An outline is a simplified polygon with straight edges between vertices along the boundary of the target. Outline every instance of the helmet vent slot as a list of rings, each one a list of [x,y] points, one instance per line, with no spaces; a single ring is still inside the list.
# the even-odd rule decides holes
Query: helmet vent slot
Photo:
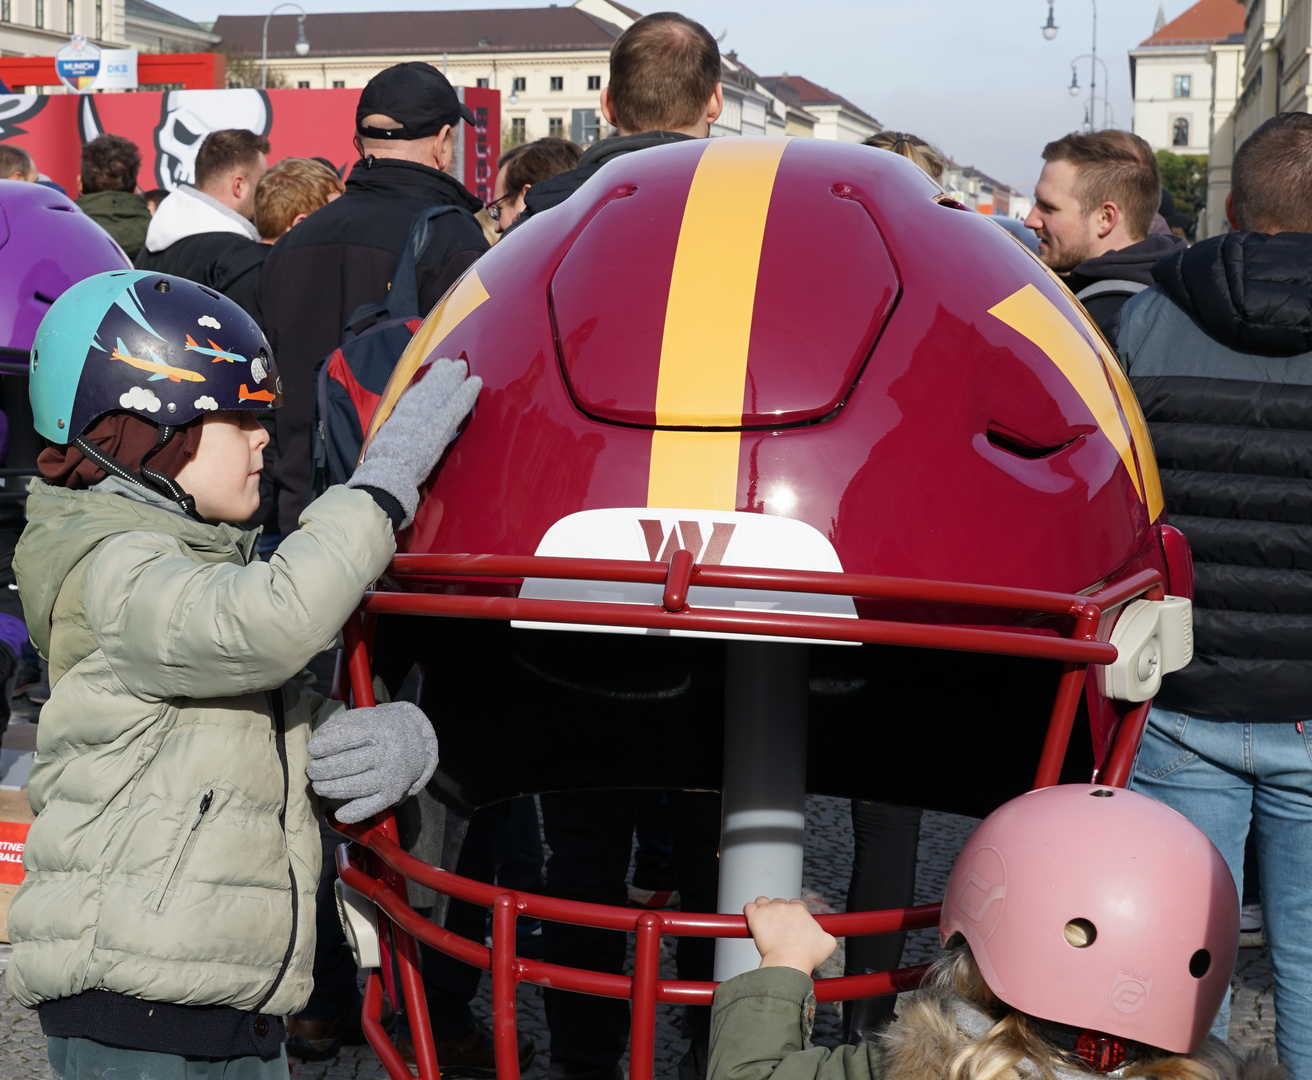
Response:
[[[160,280],[155,283],[154,288],[157,292],[164,293],[168,293],[171,287],[168,281],[164,280]]]
[[[1077,918],[1066,923],[1063,933],[1067,943],[1076,948],[1085,948],[1093,944],[1097,936],[1096,926],[1087,919]]]
[[[1211,964],[1210,952],[1206,949],[1199,949],[1192,956],[1189,963],[1190,974],[1196,979],[1200,979],[1209,971]]]
[[[1108,798],[1112,797],[1116,794],[1114,790],[1104,788],[1100,788],[1089,792],[1090,797]]]
[[[1060,444],[1044,446],[1023,441],[990,425],[987,431],[987,437],[990,444],[1006,452],[1026,459],[1035,460],[1052,456],[1067,448],[1084,436],[1082,433]]]

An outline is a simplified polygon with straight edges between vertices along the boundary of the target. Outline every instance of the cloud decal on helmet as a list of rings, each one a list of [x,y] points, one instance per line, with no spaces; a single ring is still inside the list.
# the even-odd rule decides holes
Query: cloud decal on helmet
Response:
[[[159,411],[161,404],[160,400],[154,392],[147,388],[141,387],[133,387],[119,397],[120,408],[140,410],[152,413]]]
[[[217,330],[221,329],[221,324],[217,319],[210,315],[204,315],[197,319],[198,325],[210,328]]]
[[[211,396],[206,395],[200,397],[194,401],[193,406],[195,408],[208,411],[216,411],[219,407],[218,402]]]

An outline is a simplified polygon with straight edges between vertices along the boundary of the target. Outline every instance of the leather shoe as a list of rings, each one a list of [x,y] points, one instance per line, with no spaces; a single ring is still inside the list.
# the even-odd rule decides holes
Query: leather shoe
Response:
[[[325,1019],[308,1019],[294,1016],[289,1019],[287,1026],[287,1054],[303,1061],[319,1061],[335,1057],[344,1045],[363,1045],[365,1039],[361,1024],[361,1011],[357,1008],[347,1013]]]
[[[495,1052],[492,1034],[485,1025],[476,1024],[460,1037],[435,1041],[435,1048],[441,1074],[445,1078],[465,1077],[483,1080],[496,1077]],[[518,1030],[516,1037],[520,1070],[524,1071],[534,1059],[536,1047],[531,1036]],[[398,1051],[414,1076],[418,1076],[418,1068],[412,1039],[398,1036],[394,1041]]]

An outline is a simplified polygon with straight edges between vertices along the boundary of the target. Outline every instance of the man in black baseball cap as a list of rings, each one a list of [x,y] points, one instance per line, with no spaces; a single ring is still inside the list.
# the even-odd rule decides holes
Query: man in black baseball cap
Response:
[[[440,133],[443,127],[455,125],[462,119],[471,125],[475,125],[475,117],[469,108],[460,101],[455,90],[444,76],[428,63],[413,61],[387,68],[371,79],[360,96],[356,114],[356,133],[363,138],[386,140],[415,140]],[[375,126],[379,117],[389,120],[395,125]]]
[[[426,314],[447,289],[489,247],[474,216],[483,204],[449,173],[456,158],[456,132],[475,119],[446,78],[430,64],[412,61],[382,70],[361,92],[355,118],[355,144],[360,157],[346,179],[344,194],[281,238],[265,261],[256,295],[256,314],[278,357],[286,407],[279,411],[264,474],[277,490],[277,521],[263,522],[266,533],[285,535],[294,530],[310,495],[312,410],[315,366],[342,343],[345,321],[363,304],[386,305],[390,283],[413,220],[420,211],[439,205],[457,208],[434,220],[431,241],[417,262],[421,314]]]

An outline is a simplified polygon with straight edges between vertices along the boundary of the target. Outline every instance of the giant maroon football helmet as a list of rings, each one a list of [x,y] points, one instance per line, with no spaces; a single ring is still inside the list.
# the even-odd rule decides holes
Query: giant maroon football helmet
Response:
[[[1144,420],[1112,352],[1071,295],[1021,244],[951,199],[906,159],[870,148],[802,139],[733,139],[686,142],[617,158],[561,206],[523,223],[469,270],[425,321],[379,402],[371,432],[430,357],[464,358],[485,384],[472,418],[433,478],[387,584],[366,600],[366,633],[349,633],[359,698],[369,699],[364,641],[372,640],[372,669],[394,688],[417,666],[440,691],[423,701],[437,726],[443,759],[432,788],[457,811],[526,792],[595,787],[719,788],[724,764],[725,638],[824,642],[810,647],[806,790],[982,815],[1021,792],[1066,778],[1124,784],[1148,704],[1163,674],[1189,660],[1191,569],[1184,539],[1163,523],[1161,486]],[[393,867],[445,889],[452,880],[401,856],[379,828],[358,831]],[[343,855],[344,876],[400,918],[396,899]],[[465,883],[466,897],[491,903],[496,890]],[[668,931],[691,916],[647,915]],[[1088,717],[1065,754],[1076,713]]]

